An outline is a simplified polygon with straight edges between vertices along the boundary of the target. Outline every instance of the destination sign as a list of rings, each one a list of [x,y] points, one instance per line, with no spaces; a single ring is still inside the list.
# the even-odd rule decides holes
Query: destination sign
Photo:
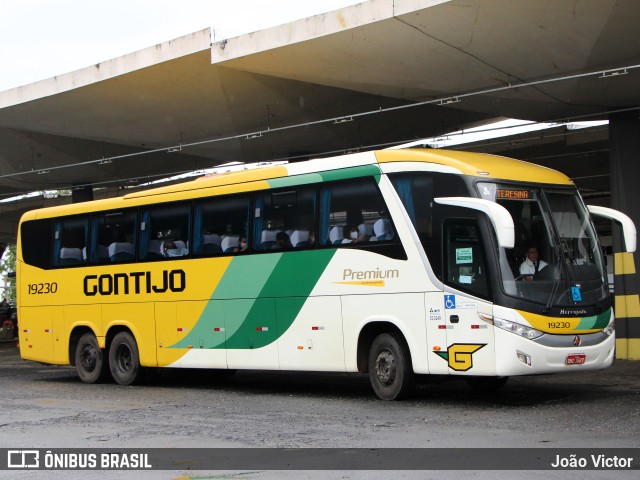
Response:
[[[533,191],[529,190],[509,189],[499,188],[496,192],[496,197],[499,201],[501,199],[514,200],[528,200],[534,198]]]

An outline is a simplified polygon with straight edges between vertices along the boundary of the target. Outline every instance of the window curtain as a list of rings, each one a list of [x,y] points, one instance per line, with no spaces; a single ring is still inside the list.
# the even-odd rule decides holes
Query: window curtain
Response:
[[[101,227],[101,223],[99,218],[92,218],[91,227],[90,260],[91,263],[96,264],[100,263],[101,260],[98,249],[100,234]]]
[[[412,179],[408,178],[396,178],[395,184],[396,190],[403,203],[408,214],[411,220],[414,225],[416,224],[416,216],[413,198],[413,184]]]
[[[322,189],[320,199],[320,219],[319,223],[320,229],[318,239],[319,237],[319,245],[323,246],[329,244],[328,239],[330,224],[331,202],[332,189],[328,187]]]
[[[264,199],[262,195],[256,195],[255,200],[255,210],[253,226],[254,226],[253,235],[253,243],[255,251],[261,249],[261,243],[262,233],[264,221]]]
[[[202,253],[203,231],[203,225],[204,209],[202,204],[197,204],[195,208],[194,219],[193,242],[193,253],[198,255]]]
[[[140,237],[140,259],[146,258],[148,251],[148,247],[150,238],[151,226],[151,216],[149,210],[145,210],[142,216],[142,222],[144,225],[144,229],[141,228]]]
[[[59,267],[60,263],[60,251],[62,244],[62,232],[63,228],[62,226],[62,222],[58,221],[54,223],[54,265]]]

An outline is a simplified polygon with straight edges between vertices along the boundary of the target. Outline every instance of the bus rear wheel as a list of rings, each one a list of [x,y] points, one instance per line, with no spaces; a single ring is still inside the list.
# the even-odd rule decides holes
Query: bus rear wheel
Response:
[[[137,345],[132,335],[127,332],[120,332],[112,339],[109,349],[109,363],[111,374],[116,383],[123,385],[132,385],[136,380],[141,370]]]
[[[99,346],[97,339],[93,333],[88,332],[81,336],[76,346],[75,353],[75,364],[78,376],[84,383],[92,384],[100,381],[104,379],[107,368],[107,364],[104,352]]]
[[[405,398],[412,392],[415,384],[415,376],[412,368],[409,354],[403,342],[399,341],[393,334],[384,333],[377,336],[372,343],[369,353],[368,366],[370,382],[377,396],[384,400],[395,400]]]

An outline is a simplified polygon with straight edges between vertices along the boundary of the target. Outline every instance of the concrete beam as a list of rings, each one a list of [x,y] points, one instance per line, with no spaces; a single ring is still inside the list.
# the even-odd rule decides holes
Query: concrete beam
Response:
[[[78,70],[8,90],[0,92],[0,109],[58,94],[129,73],[191,54],[206,50],[211,47],[211,29],[207,28],[169,41],[109,60]]]
[[[243,57],[331,35],[385,20],[414,11],[427,8],[447,2],[451,0],[371,0],[334,11],[306,18],[296,21],[214,43],[211,50],[213,64]]]

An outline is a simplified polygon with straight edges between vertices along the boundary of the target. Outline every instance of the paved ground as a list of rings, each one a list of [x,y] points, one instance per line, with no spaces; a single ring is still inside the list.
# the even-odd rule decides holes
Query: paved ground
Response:
[[[86,386],[77,379],[74,369],[21,361],[13,342],[0,343],[0,402],[0,446],[6,448],[125,448],[306,447],[377,448],[400,447],[533,447],[537,448],[640,447],[640,362],[617,361],[611,369],[587,373],[514,378],[498,394],[482,395],[470,390],[464,381],[423,380],[414,399],[402,402],[382,402],[373,395],[366,376],[316,373],[240,372],[229,381],[219,382],[200,372],[166,371],[145,385],[123,387],[110,383]],[[150,478],[269,478],[439,478],[496,477],[495,472],[313,472],[146,472],[127,475],[122,472],[42,472],[0,472],[0,478]],[[514,478],[637,478],[637,472],[502,472]]]

